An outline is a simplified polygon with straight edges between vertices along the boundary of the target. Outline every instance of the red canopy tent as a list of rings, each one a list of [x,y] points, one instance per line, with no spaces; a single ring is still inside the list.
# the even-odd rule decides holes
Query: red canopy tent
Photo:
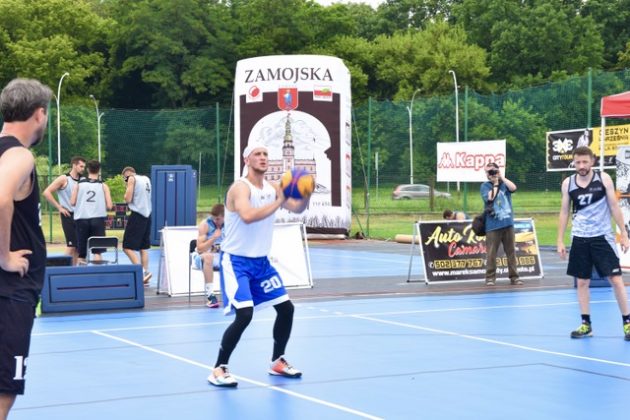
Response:
[[[613,95],[602,97],[601,102],[601,109],[600,113],[601,119],[600,150],[600,167],[603,171],[604,159],[604,151],[605,129],[606,117],[621,118],[630,118],[630,91]]]

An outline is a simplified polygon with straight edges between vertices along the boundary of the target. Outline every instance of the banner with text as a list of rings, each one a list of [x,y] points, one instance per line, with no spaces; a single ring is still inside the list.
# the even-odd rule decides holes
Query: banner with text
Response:
[[[309,233],[348,234],[351,226],[351,103],[350,73],[341,59],[329,56],[311,55],[287,55],[249,58],[237,62],[234,86],[235,107],[234,142],[234,179],[241,177],[244,162],[241,154],[248,144],[253,142],[266,144],[268,151],[268,168],[264,178],[271,182],[278,182],[284,172],[293,168],[303,168],[316,179],[316,187],[307,210],[298,215],[281,208],[276,214],[276,222],[300,222],[305,224]]]
[[[600,156],[600,145],[601,127],[595,127],[591,129],[578,129],[546,132],[546,141],[547,171],[570,171],[574,170],[572,163],[573,161],[573,150],[578,147],[587,146],[592,150],[596,157],[595,167],[599,166]],[[630,125],[619,125],[605,127],[604,154],[604,167],[609,169],[616,168],[616,157],[618,148],[625,145],[630,144]]]
[[[490,162],[496,162],[504,174],[506,161],[506,140],[489,140],[485,141],[475,141],[459,142],[437,143],[437,182],[483,182],[487,181],[484,169],[485,165]]]
[[[627,231],[630,231],[630,146],[624,146],[619,148],[616,158],[616,188],[619,205],[623,215],[624,223]],[[630,268],[630,252],[627,253],[619,252],[621,268]],[[621,252],[619,243],[617,243],[617,247]]]
[[[425,282],[477,281],[485,279],[486,265],[486,246],[485,237],[477,237],[472,230],[470,220],[466,221],[421,221],[416,224],[416,230],[420,237],[421,248],[424,264]],[[533,219],[515,219],[514,225],[517,266],[519,276],[523,279],[542,277],[543,273]],[[497,279],[508,279],[507,259],[501,246],[497,254]]]

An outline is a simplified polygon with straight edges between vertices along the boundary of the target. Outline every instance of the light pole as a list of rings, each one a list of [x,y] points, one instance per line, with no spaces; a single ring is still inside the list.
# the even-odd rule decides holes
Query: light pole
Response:
[[[58,168],[59,176],[61,173],[61,159],[60,136],[60,91],[62,82],[65,76],[69,76],[69,72],[65,72],[61,77],[59,81],[57,94],[56,98],[57,112],[57,136],[58,158]]]
[[[420,92],[421,88],[414,91],[411,99],[410,104],[407,108],[409,116],[409,142],[410,164],[410,184],[414,184],[413,177],[413,143],[412,126],[412,122],[413,102],[416,94]]]
[[[458,144],[459,140],[459,113],[458,108],[459,110],[458,101],[458,88],[456,75],[455,71],[449,69],[449,73],[452,74],[453,78],[454,85],[455,99],[455,107],[456,129],[456,141]],[[457,191],[460,191],[460,183],[461,182],[457,181]]]
[[[96,111],[97,119],[97,134],[98,156],[98,160],[101,164],[101,136],[100,121],[104,113],[100,113],[99,110],[98,106],[98,102],[94,96],[94,95],[90,94],[89,96],[94,102]]]

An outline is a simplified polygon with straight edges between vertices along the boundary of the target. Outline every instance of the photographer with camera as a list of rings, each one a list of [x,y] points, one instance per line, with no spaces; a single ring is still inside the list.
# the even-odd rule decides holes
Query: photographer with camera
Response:
[[[217,299],[213,292],[212,284],[214,275],[213,271],[220,269],[219,253],[221,244],[224,238],[224,231],[223,226],[225,213],[223,204],[215,204],[212,208],[209,216],[198,225],[198,235],[196,249],[193,258],[193,262],[196,268],[203,271],[206,296],[208,300],[207,305],[210,308],[218,308],[219,304]]]
[[[493,161],[484,166],[488,181],[481,184],[480,193],[486,209],[485,216],[487,256],[486,269],[486,286],[492,286],[496,285],[496,256],[499,245],[503,243],[503,248],[507,258],[509,279],[512,285],[522,285],[523,283],[518,276],[516,265],[514,224],[511,195],[517,188],[513,182],[502,176],[499,166]]]

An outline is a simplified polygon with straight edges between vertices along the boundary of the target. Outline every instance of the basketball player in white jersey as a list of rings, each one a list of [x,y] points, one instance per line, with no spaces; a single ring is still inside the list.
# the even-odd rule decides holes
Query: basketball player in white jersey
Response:
[[[93,236],[105,236],[105,230],[107,211],[112,209],[113,205],[109,188],[100,178],[100,163],[95,160],[87,161],[88,177],[80,180],[74,187],[71,198],[70,203],[74,208],[74,215],[77,231],[77,239],[78,259],[79,263],[85,263],[87,255],[87,239]],[[97,254],[93,260],[100,260],[100,254]]]
[[[141,263],[143,270],[143,277],[144,285],[148,286],[152,275],[148,270],[149,258],[151,223],[152,206],[151,201],[151,180],[146,176],[142,175],[138,175],[133,167],[125,167],[122,171],[122,176],[127,184],[124,199],[128,206],[131,212],[126,225],[123,237],[123,250],[133,265]],[[140,252],[140,258],[139,260],[136,252]]]
[[[71,159],[71,169],[68,173],[59,176],[44,190],[43,195],[51,205],[59,211],[62,227],[66,241],[66,254],[73,257],[73,265],[76,265],[78,256],[77,247],[77,236],[75,223],[73,215],[75,207],[70,204],[70,200],[74,187],[81,178],[86,166],[86,159],[81,156],[76,156]],[[55,192],[57,193],[58,201],[53,197]]]
[[[265,145],[250,142],[243,153],[247,174],[233,183],[226,195],[224,228],[226,237],[222,242],[220,257],[221,289],[226,314],[234,312],[236,317],[224,333],[215,367],[207,379],[212,385],[223,387],[236,387],[238,382],[230,374],[227,366],[231,355],[244,331],[252,319],[254,307],[272,305],[276,311],[276,318],[273,328],[273,337],[274,343],[269,374],[293,378],[300,378],[302,373],[290,365],[283,356],[291,333],[294,309],[279,274],[270,263],[268,256],[270,251],[276,210],[282,207],[296,213],[302,213],[308,204],[309,198],[298,200],[285,198],[279,185],[273,185],[264,180],[264,175],[268,167],[268,153]]]
[[[619,229],[621,246],[624,253],[630,248],[630,241],[624,225],[623,217],[615,195],[615,189],[611,178],[607,173],[592,170],[595,158],[589,147],[577,147],[573,153],[573,161],[576,173],[562,182],[562,200],[557,241],[557,250],[562,258],[566,258],[566,249],[564,243],[564,235],[569,216],[569,204],[572,203],[573,214],[572,219],[572,239],[567,274],[577,278],[577,292],[582,321],[580,326],[570,334],[572,338],[592,337],[592,332],[589,303],[590,299],[590,281],[593,265],[601,277],[606,276],[611,284],[621,313],[625,340],[630,341],[630,311],[611,225],[611,215]]]

